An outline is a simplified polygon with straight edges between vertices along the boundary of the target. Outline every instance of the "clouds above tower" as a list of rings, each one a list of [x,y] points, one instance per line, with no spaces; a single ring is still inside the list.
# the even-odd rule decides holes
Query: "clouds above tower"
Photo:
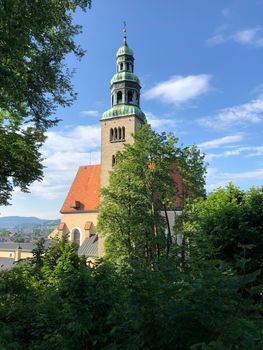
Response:
[[[68,128],[66,127],[60,129],[60,131],[50,131],[46,134],[47,140],[42,150],[43,155],[45,159],[43,163],[45,167],[44,174],[44,180],[41,182],[35,182],[30,186],[31,196],[36,198],[53,200],[63,197],[67,191],[76,171],[80,165],[86,165],[99,163],[100,157],[99,147],[100,145],[100,126],[96,124],[97,125],[80,125]],[[25,197],[25,195],[21,193],[18,195]]]
[[[158,99],[165,103],[176,105],[180,105],[193,100],[203,94],[207,93],[211,88],[210,83],[212,76],[207,74],[199,74],[201,75],[177,76],[171,76],[168,80],[158,83],[152,88],[151,88],[144,93],[143,97],[148,100]]]
[[[226,43],[227,42],[232,42],[230,41],[240,44],[250,46],[257,48],[262,48],[263,46],[263,28],[259,26],[255,27],[250,27],[243,29],[230,33],[225,32],[228,27],[228,26],[224,25],[217,29],[216,29],[213,35],[207,39],[207,44],[210,46],[214,46]]]
[[[258,96],[254,99],[250,100],[249,102],[224,108],[219,110],[215,115],[209,116],[204,117],[199,119],[199,123],[204,126],[215,129],[220,130],[228,129],[229,127],[238,126],[246,126],[250,124],[257,124],[263,122],[263,94],[261,91]]]

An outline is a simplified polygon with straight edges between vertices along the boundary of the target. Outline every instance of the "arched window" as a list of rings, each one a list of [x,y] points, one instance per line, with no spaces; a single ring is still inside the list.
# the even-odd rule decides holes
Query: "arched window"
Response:
[[[130,64],[128,63],[126,63],[126,69],[128,72],[130,68]]]
[[[120,91],[118,91],[117,96],[117,104],[122,103],[122,92]]]
[[[125,127],[122,127],[122,139],[125,140]]]
[[[128,103],[132,103],[133,99],[133,91],[129,90],[127,94]]]
[[[118,135],[117,128],[114,128],[114,140],[117,140],[118,139]]]
[[[111,128],[110,131],[110,140],[112,143],[114,135],[113,132],[113,128]]]
[[[116,159],[114,154],[112,157],[112,167],[114,167],[116,163]]]
[[[120,69],[122,72],[123,68],[123,63],[121,63],[120,65]]]
[[[121,140],[122,138],[121,132],[121,128],[119,126],[118,129],[118,140]]]
[[[80,231],[78,229],[74,229],[73,234],[73,241],[78,245],[76,246],[80,246]]]
[[[112,95],[112,107],[114,104],[114,95]]]

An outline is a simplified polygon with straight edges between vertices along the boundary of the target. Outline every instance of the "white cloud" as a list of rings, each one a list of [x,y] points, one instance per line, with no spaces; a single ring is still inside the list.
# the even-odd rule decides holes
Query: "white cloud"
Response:
[[[257,27],[255,28],[251,28],[243,30],[240,31],[235,33],[232,37],[236,42],[247,45],[251,45],[256,46],[263,47],[263,38],[262,29]]]
[[[217,34],[207,39],[207,43],[209,46],[213,46],[221,44],[225,42],[226,40],[222,34]]]
[[[221,186],[222,187],[226,186],[230,181],[232,181],[237,185],[244,183],[244,179],[246,184],[247,185],[251,186],[255,185],[255,182],[263,180],[263,169],[261,168],[250,171],[240,172],[220,172],[218,169],[214,168],[208,168],[206,179],[207,181],[207,186],[208,191],[212,191]],[[248,183],[250,182],[251,184]]]
[[[190,75],[185,77],[181,76],[173,76],[169,79],[165,81],[159,83],[155,86],[144,93],[143,97],[148,100],[159,99],[164,102],[172,104],[177,105],[190,101],[207,92],[210,90],[210,85],[211,75],[203,74],[198,75]]]
[[[30,188],[31,196],[38,197],[45,199],[51,199],[65,198],[66,195],[73,180],[80,165],[84,165],[95,164],[99,163],[100,154],[101,153],[97,152],[81,153],[77,155],[73,153],[65,154],[56,153],[52,157],[47,159],[43,164],[47,167],[44,172],[44,180],[41,182],[35,182]]]
[[[70,130],[66,128],[59,132],[51,131],[47,133],[47,139],[42,151],[45,158],[43,163],[46,168],[44,171],[44,178],[42,182],[35,182],[30,186],[31,196],[40,198],[52,200],[65,197],[80,165],[98,164],[100,161],[100,154],[99,150],[100,142],[100,127],[96,125],[97,126],[78,126],[74,127]],[[18,194],[20,196],[24,196],[24,194]]]
[[[225,32],[226,32],[229,27],[229,24],[225,23],[221,25],[216,27],[212,36],[206,40],[206,43],[210,46],[214,46],[222,44],[229,39],[228,38],[224,33]]]
[[[207,39],[207,43],[209,46],[213,46],[222,44],[229,41],[233,41],[240,44],[244,45],[248,45],[256,47],[263,47],[263,29],[260,27],[255,27],[243,29],[233,33],[225,34],[221,33],[226,30],[227,26],[223,25],[216,29],[214,33],[211,37]]]
[[[61,132],[50,131],[46,133],[47,139],[43,151],[45,155],[50,153],[50,150],[52,154],[54,151],[59,152],[74,152],[79,151],[85,149],[96,149],[100,144],[100,127],[97,125],[88,126],[84,126],[80,125],[81,126],[73,127],[70,129],[64,130]]]
[[[95,117],[99,115],[99,111],[95,110],[87,110],[79,112],[83,115],[88,116]]]
[[[155,129],[161,129],[163,130],[167,128],[169,129],[174,128],[178,125],[177,124],[178,120],[167,118],[159,118],[150,112],[145,112],[147,119],[148,123]]]
[[[235,180],[242,180],[246,179],[253,180],[263,180],[263,167],[262,169],[258,169],[253,171],[244,172],[236,173],[226,173],[222,174],[222,176]]]
[[[249,29],[240,31],[236,33],[233,37],[235,40],[241,43],[245,44],[249,43],[255,39],[256,34],[258,31],[257,27],[252,29]]]
[[[263,146],[246,146],[244,147],[238,147],[231,150],[227,150],[223,152],[219,153],[208,153],[206,156],[206,160],[209,161],[215,158],[227,158],[233,156],[238,156],[242,155],[244,157],[252,157],[263,156]]]
[[[224,145],[241,141],[243,138],[244,137],[240,134],[236,135],[231,135],[204,142],[199,144],[198,145],[199,148],[206,149],[217,148]]]
[[[230,127],[234,125],[238,125],[255,124],[262,122],[263,118],[263,94],[260,94],[257,98],[247,103],[225,108],[218,111],[215,116],[210,116],[199,119],[200,124],[210,128],[219,129],[225,129]]]

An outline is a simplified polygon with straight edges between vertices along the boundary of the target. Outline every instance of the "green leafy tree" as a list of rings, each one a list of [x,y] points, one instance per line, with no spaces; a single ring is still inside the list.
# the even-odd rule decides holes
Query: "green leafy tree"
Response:
[[[263,187],[253,188],[247,191],[241,190],[230,183],[227,187],[218,189],[208,195],[207,199],[201,199],[197,201],[191,206],[187,212],[188,218],[188,230],[192,232],[192,240],[208,241],[212,244],[213,249],[207,252],[210,256],[219,258],[229,263],[241,273],[252,272],[261,268],[263,259],[263,237],[262,232],[263,204]],[[197,247],[201,247],[200,243]]]
[[[0,232],[0,237],[8,238],[10,234],[10,232],[5,229],[1,229]]]
[[[24,237],[19,234],[18,233],[14,239],[14,242],[17,243],[23,243],[24,241]]]
[[[179,173],[180,174],[183,186],[180,195],[182,199],[182,207],[187,203],[185,202],[190,202],[197,198],[204,198],[206,194],[205,187],[205,179],[206,169],[205,156],[195,145],[191,145],[193,146],[182,147],[178,149],[178,156],[176,162]]]
[[[126,300],[125,288],[123,280],[112,265],[106,262],[98,265],[94,268],[87,266],[86,259],[78,256],[77,251],[77,246],[73,243],[68,242],[66,236],[60,240],[56,239],[51,242],[48,250],[44,247],[42,239],[38,242],[33,258],[20,261],[11,271],[0,271],[0,350],[24,350],[29,349],[42,350],[50,348],[56,350],[62,349],[73,350],[77,349],[81,350],[92,349],[97,350],[105,348],[121,349],[120,343],[114,335],[113,327],[117,328],[118,318],[123,317],[127,320],[126,315],[122,315],[121,306]]]
[[[0,204],[7,205],[15,185],[23,191],[28,191],[28,185],[34,181],[42,179],[43,173],[42,157],[39,150],[45,139],[44,132],[59,121],[55,118],[52,118],[57,106],[67,106],[71,104],[75,97],[70,81],[72,73],[66,67],[64,61],[66,54],[73,53],[79,58],[83,55],[83,51],[74,41],[74,37],[81,32],[81,27],[73,23],[73,14],[78,8],[85,10],[90,4],[91,0],[75,0],[71,1],[49,0],[38,1],[34,0],[5,0],[0,2],[0,31],[1,35],[0,46],[0,155]]]
[[[76,245],[69,242],[65,239],[52,241],[48,251],[44,249],[43,242],[39,243],[31,260],[21,261],[11,271],[0,271],[0,348],[4,350],[49,349],[77,349],[81,350],[92,349],[96,350],[105,349],[155,350],[159,349],[188,350],[192,345],[197,349],[246,349],[247,344],[252,344],[250,349],[259,349],[262,344],[262,321],[250,301],[243,301],[238,293],[240,282],[236,275],[221,262],[208,261],[204,258],[198,261],[190,272],[185,273],[179,266],[171,263],[164,268],[157,270],[138,262],[131,267],[126,264],[115,266],[107,260],[102,261],[93,268],[86,265],[85,259],[78,257]]]
[[[183,223],[179,221],[179,226],[185,237],[187,243],[185,247],[185,260],[182,259],[181,247],[178,248],[182,266],[186,269],[191,270],[193,265],[189,264],[189,256],[197,260],[205,258],[207,260],[219,259],[225,262],[241,276],[245,279],[241,291],[243,297],[253,296],[254,300],[261,304],[263,287],[262,279],[263,275],[262,265],[263,257],[263,233],[262,229],[263,209],[263,187],[253,188],[247,191],[240,190],[231,183],[224,188],[219,188],[214,192],[209,194],[206,199],[200,199],[185,208],[183,215],[185,219]]]
[[[107,188],[102,189],[103,200],[100,207],[98,230],[106,235],[106,254],[116,262],[126,258],[134,259],[139,258],[149,265],[153,265],[159,262],[163,257],[168,257],[172,243],[172,234],[168,219],[167,210],[175,208],[175,196],[179,196],[184,192],[183,197],[187,196],[185,191],[180,192],[173,179],[174,172],[183,176],[187,184],[191,185],[199,195],[203,192],[205,167],[203,162],[203,158],[195,148],[177,148],[177,140],[173,135],[164,133],[160,134],[153,131],[149,125],[145,125],[134,135],[134,145],[125,145],[123,152],[117,154],[117,164],[114,170],[110,175],[109,184]],[[200,180],[188,175],[193,168],[198,168]]]

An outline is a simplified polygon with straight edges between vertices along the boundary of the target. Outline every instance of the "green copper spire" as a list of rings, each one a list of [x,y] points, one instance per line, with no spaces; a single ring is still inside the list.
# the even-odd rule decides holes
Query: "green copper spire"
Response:
[[[111,80],[111,90],[112,108],[104,113],[102,119],[107,119],[121,117],[131,115],[135,115],[139,118],[144,120],[145,116],[140,107],[140,91],[141,87],[139,78],[134,73],[134,55],[132,50],[128,47],[127,40],[127,31],[126,24],[124,21],[123,36],[123,41],[122,46],[118,50],[116,56],[116,73]]]

